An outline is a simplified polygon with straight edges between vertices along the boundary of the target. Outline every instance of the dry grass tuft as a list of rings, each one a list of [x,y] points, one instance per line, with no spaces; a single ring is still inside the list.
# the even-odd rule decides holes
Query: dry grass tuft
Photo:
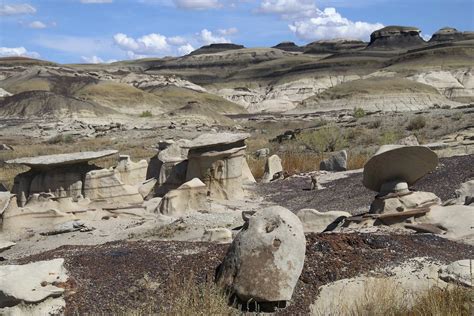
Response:
[[[304,172],[308,172],[312,171],[319,170],[319,165],[322,159],[321,156],[314,153],[290,152],[286,152],[281,155],[282,163],[283,170],[287,172],[291,175]]]

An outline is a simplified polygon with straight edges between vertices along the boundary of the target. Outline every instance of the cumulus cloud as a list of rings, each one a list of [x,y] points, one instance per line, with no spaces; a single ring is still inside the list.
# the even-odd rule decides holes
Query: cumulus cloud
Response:
[[[195,50],[193,46],[192,45],[188,43],[188,44],[180,46],[178,49],[179,56],[180,55],[186,55],[190,53]]]
[[[23,15],[26,14],[33,14],[37,12],[36,8],[26,3],[21,3],[19,4],[0,4],[0,16]]]
[[[214,9],[222,7],[222,3],[218,0],[173,0],[174,4],[179,8],[190,10],[197,10]]]
[[[30,28],[37,29],[43,29],[47,27],[48,26],[44,23],[40,21],[34,21],[28,24],[29,29]]]
[[[217,30],[218,34],[223,35],[221,36],[226,36],[233,35],[238,33],[238,29],[234,27],[230,27],[232,28],[225,29],[221,29]]]
[[[197,35],[199,41],[204,44],[207,45],[214,43],[230,43],[230,40],[226,38],[221,36],[217,36],[210,31],[206,29],[202,29]]]
[[[275,14],[286,20],[290,20],[289,28],[299,39],[309,40],[332,39],[337,38],[358,39],[367,40],[372,32],[385,26],[380,23],[372,23],[360,21],[353,21],[346,18],[337,12],[335,8],[329,7],[322,10],[318,8],[313,0],[263,0],[257,12],[265,14]]]
[[[19,56],[24,57],[39,58],[40,56],[37,52],[33,52],[29,51],[24,47],[0,47],[0,57],[6,57]]]
[[[105,63],[103,59],[95,55],[91,57],[81,56],[81,60],[86,63],[93,64]]]
[[[139,38],[135,39],[126,35],[127,34],[119,33],[114,35],[114,40],[115,44],[119,46],[122,50],[130,51],[136,54],[144,55],[161,54],[164,52],[169,51],[170,47],[167,41],[166,37],[160,34],[153,33],[143,36]]]
[[[86,4],[92,4],[109,3],[113,3],[113,0],[80,0],[81,3]]]
[[[185,45],[187,44],[187,40],[183,37],[179,36],[173,36],[175,37],[171,37],[167,38],[168,43],[171,45],[179,46],[181,45]]]

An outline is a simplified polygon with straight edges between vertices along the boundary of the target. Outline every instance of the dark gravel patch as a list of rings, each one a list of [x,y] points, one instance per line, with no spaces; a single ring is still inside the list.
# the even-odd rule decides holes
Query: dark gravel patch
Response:
[[[366,188],[362,185],[362,173],[350,175],[348,178],[339,179],[325,185],[326,189],[317,191],[309,191],[310,183],[310,178],[289,178],[267,184],[260,184],[256,187],[260,195],[264,196],[267,200],[283,206],[293,211],[305,208],[313,208],[323,212],[330,211],[345,211],[355,214],[367,211],[376,193]],[[459,156],[440,159],[440,163],[437,169],[420,180],[413,186],[413,190],[432,192],[438,196],[444,201],[454,197],[454,192],[462,183],[474,178],[474,155],[469,155],[465,156]]]
[[[185,277],[192,274],[197,283],[212,279],[215,270],[225,256],[228,246],[203,243],[153,241],[142,241],[134,242],[120,241],[97,246],[66,246],[21,260],[21,263],[63,257],[71,277],[66,287],[67,315],[98,314],[112,314],[117,311],[117,306],[133,309],[148,303],[151,296],[156,304],[167,304],[169,292],[174,276]],[[385,235],[363,234],[310,234],[306,236],[307,242],[304,268],[295,290],[291,304],[284,310],[278,313],[286,315],[307,314],[317,295],[319,286],[344,278],[349,278],[374,269],[391,266],[413,257],[428,256],[446,263],[474,256],[474,247],[454,242],[431,235]],[[146,274],[149,279],[160,283],[158,288],[145,287],[141,282]]]

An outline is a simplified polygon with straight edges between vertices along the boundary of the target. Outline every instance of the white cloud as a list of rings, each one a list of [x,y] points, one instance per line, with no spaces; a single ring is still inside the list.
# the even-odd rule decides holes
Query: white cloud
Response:
[[[95,55],[91,57],[81,56],[82,61],[86,63],[93,64],[105,63],[103,62],[105,61],[101,58]]]
[[[0,4],[0,16],[20,15],[29,14],[33,14],[37,12],[36,8],[26,3],[22,3],[20,4]]]
[[[225,36],[233,35],[237,33],[238,33],[238,29],[234,27],[230,27],[232,28],[224,29],[220,29],[216,31],[220,34],[220,35]]]
[[[214,43],[229,43],[231,42],[227,38],[214,35],[212,32],[206,29],[202,29],[200,33],[197,34],[198,40],[202,43],[206,45],[208,45]]]
[[[152,33],[141,37],[136,39],[129,37],[126,34],[120,33],[114,35],[114,41],[120,48],[124,50],[133,52],[135,54],[146,55],[157,54],[161,54],[171,49],[167,41],[166,37],[160,34]]]
[[[80,0],[81,3],[86,4],[92,4],[109,3],[113,3],[113,0]]]
[[[48,26],[44,23],[40,21],[34,21],[28,24],[29,29],[30,28],[37,29],[43,29],[47,27]]]
[[[170,45],[178,46],[182,45],[186,45],[187,44],[187,40],[183,37],[179,36],[175,36],[173,37],[169,37],[167,40]]]
[[[80,56],[105,55],[109,55],[116,56],[119,51],[114,45],[114,42],[109,38],[98,38],[90,37],[70,36],[41,34],[33,39],[34,43],[43,47]]]
[[[356,39],[367,40],[372,32],[383,27],[384,25],[380,23],[370,23],[358,21],[355,22],[343,17],[337,12],[335,8],[326,8],[322,11],[317,9],[311,17],[300,19],[295,21],[289,25],[290,30],[299,38],[307,40],[330,39],[335,38]]]
[[[187,45],[180,46],[178,49],[179,56],[180,55],[186,55],[190,53],[195,50],[193,46],[190,44],[185,44]]]
[[[36,52],[31,52],[26,49],[27,48],[21,47],[0,47],[0,57],[5,57],[18,56],[27,57],[38,58],[41,56]]]
[[[174,4],[179,8],[191,10],[199,10],[210,9],[214,9],[222,7],[222,5],[219,0],[173,0]]]
[[[306,15],[309,12],[315,11],[317,8],[314,0],[263,0],[260,5],[258,12],[268,14],[278,14],[286,18],[288,18],[293,15],[302,16]]]

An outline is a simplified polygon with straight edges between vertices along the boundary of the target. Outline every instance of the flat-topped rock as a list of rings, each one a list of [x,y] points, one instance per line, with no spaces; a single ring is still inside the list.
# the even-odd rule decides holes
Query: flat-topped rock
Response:
[[[241,45],[230,43],[216,43],[204,46],[190,53],[190,55],[194,55],[211,54],[217,53],[230,50],[236,50],[246,48],[242,45]]]
[[[61,165],[68,165],[82,163],[97,159],[102,158],[116,154],[119,151],[115,150],[103,150],[105,151],[89,152],[81,152],[62,154],[49,155],[34,157],[28,157],[15,159],[6,161],[6,163],[11,164],[22,164],[34,168],[42,168]]]
[[[219,134],[211,133],[207,133],[199,136],[191,141],[182,147],[191,149],[196,148],[207,147],[230,144],[240,142],[250,137],[250,135],[246,133],[240,133],[236,134],[232,133],[217,133]]]
[[[370,42],[368,48],[383,49],[397,50],[398,49],[406,49],[411,47],[418,46],[425,44],[424,40],[420,36],[421,30],[415,27],[397,26],[387,26],[372,33]]]

